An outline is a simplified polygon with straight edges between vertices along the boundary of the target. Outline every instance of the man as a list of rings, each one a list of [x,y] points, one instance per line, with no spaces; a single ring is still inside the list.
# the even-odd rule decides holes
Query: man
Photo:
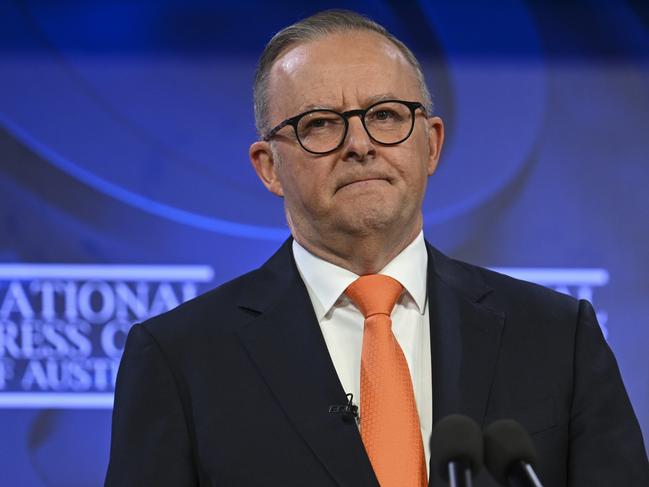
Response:
[[[330,11],[310,17],[276,34],[263,53],[255,82],[256,118],[262,139],[250,146],[250,158],[260,180],[271,192],[283,198],[292,238],[263,266],[165,314],[133,327],[129,335],[117,383],[110,465],[106,486],[280,485],[285,486],[400,486],[445,485],[430,464],[429,440],[433,423],[452,413],[466,414],[484,426],[499,418],[517,419],[531,434],[540,458],[538,472],[546,486],[649,486],[649,475],[641,435],[613,357],[604,341],[590,304],[448,258],[423,241],[422,203],[428,178],[436,169],[444,137],[443,121],[434,116],[419,64],[407,48],[378,25],[352,12]],[[349,401],[360,408],[357,414],[338,414]],[[483,471],[476,485],[497,485]]]

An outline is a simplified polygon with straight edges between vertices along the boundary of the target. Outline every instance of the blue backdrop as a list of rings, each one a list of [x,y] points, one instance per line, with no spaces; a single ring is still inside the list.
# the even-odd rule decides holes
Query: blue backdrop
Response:
[[[85,487],[101,485],[107,462],[114,377],[128,326],[261,264],[288,234],[280,201],[265,191],[247,160],[247,146],[256,138],[250,93],[255,63],[266,41],[280,28],[322,8],[345,7],[370,15],[405,41],[421,59],[438,112],[446,122],[448,136],[438,173],[432,177],[425,203],[425,235],[448,254],[592,300],[615,355],[645,435],[649,439],[649,140],[649,9],[645,1],[423,1],[260,2],[169,1],[141,2],[3,0],[0,4],[0,470],[3,485]]]

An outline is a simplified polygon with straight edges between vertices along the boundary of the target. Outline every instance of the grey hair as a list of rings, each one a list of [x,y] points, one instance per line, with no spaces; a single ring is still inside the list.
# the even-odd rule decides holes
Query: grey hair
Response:
[[[260,58],[255,75],[253,89],[255,121],[256,127],[260,137],[269,129],[269,102],[268,87],[271,68],[280,55],[290,47],[300,44],[320,39],[331,34],[353,31],[368,31],[377,33],[385,38],[395,45],[415,70],[424,104],[428,114],[432,114],[432,99],[426,83],[421,65],[409,48],[381,25],[366,17],[353,11],[335,9],[320,12],[282,29],[274,35],[265,47]]]

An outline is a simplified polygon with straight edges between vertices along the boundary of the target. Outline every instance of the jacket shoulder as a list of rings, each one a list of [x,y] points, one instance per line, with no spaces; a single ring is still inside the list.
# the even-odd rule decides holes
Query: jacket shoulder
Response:
[[[148,319],[141,324],[150,334],[160,341],[177,342],[191,336],[199,337],[205,333],[216,334],[228,333],[234,330],[243,323],[257,314],[238,305],[244,296],[254,291],[254,288],[267,278],[262,268],[242,275],[224,283],[191,299],[168,311]]]
[[[465,262],[446,256],[432,247],[431,252],[434,271],[448,285],[462,291],[473,299],[493,309],[506,312],[511,311],[518,311],[524,314],[539,313],[555,319],[559,317],[576,319],[579,307],[579,301],[574,297],[539,284],[519,279],[494,270]]]

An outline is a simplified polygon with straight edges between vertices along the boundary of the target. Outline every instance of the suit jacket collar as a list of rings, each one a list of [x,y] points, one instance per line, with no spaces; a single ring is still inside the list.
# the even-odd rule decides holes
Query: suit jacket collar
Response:
[[[329,413],[329,406],[346,404],[347,399],[328,352],[306,289],[300,277],[293,258],[290,238],[271,259],[255,274],[250,293],[243,298],[239,306],[261,313],[239,331],[239,335],[250,356],[290,421],[337,484],[343,486],[379,486],[365,451],[357,427],[352,423],[344,423],[340,415]]]
[[[428,244],[429,258],[428,281],[431,335],[431,353],[433,364],[433,415],[435,423],[449,414],[458,413],[467,415],[482,425],[485,418],[488,398],[495,371],[501,336],[504,326],[505,316],[503,312],[492,308],[488,305],[488,299],[493,291],[486,283],[479,268],[450,259]]]
[[[355,424],[343,423],[339,416],[328,412],[329,406],[345,404],[346,397],[330,358],[306,289],[299,275],[291,251],[292,239],[288,239],[278,251],[258,270],[249,275],[250,292],[240,298],[238,305],[259,314],[239,331],[240,339],[264,379],[291,422],[335,481],[341,486],[378,485]],[[427,272],[433,377],[433,415],[435,422],[452,412],[465,414],[483,423],[505,316],[483,304],[491,291],[476,268],[454,261],[427,244],[429,256]],[[434,468],[430,468],[431,485],[435,484]]]

